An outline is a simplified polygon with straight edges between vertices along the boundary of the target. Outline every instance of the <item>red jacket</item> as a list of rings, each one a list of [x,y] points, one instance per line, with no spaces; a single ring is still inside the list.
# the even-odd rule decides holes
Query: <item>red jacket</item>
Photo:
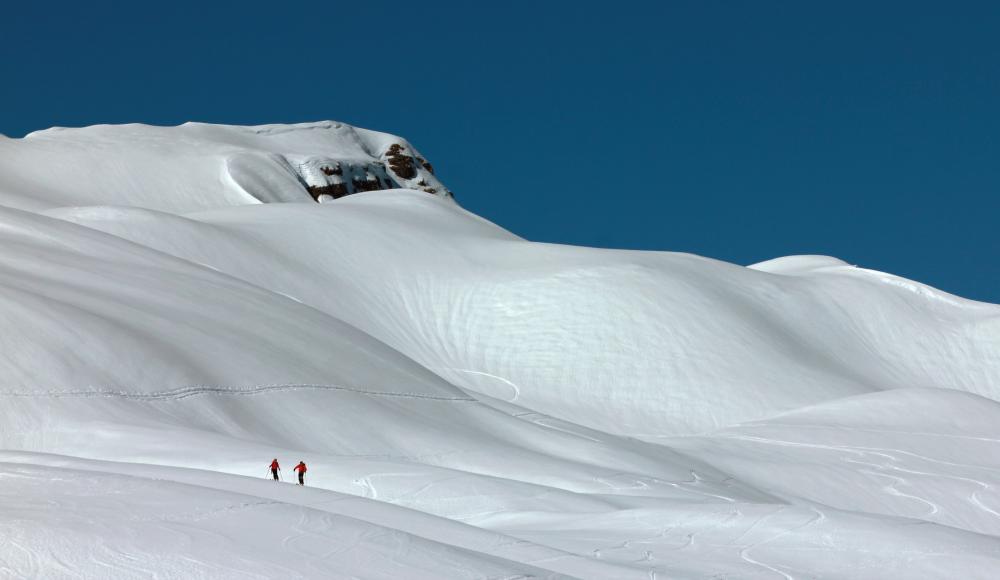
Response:
[[[300,471],[304,474],[307,470],[307,466],[303,463],[301,462],[296,466],[294,468],[295,471]]]
[[[280,469],[280,467],[276,459],[271,463],[270,468],[273,470]]]

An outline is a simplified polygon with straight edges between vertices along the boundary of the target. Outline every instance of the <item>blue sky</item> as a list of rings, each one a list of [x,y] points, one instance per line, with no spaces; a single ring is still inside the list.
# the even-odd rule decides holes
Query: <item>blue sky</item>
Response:
[[[422,150],[464,206],[529,239],[606,247],[685,251],[743,264],[788,254],[817,253],[916,279],[967,297],[1000,303],[1000,3],[643,2],[425,3],[356,2],[125,3],[18,3],[6,6],[0,22],[0,132],[12,137],[45,127],[127,122],[174,125],[188,120],[247,124],[332,119],[404,135]]]

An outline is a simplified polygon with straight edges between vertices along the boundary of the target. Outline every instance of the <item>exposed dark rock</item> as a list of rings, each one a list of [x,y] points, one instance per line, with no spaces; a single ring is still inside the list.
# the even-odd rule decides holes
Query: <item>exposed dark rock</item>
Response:
[[[427,160],[419,157],[418,156],[417,160],[427,171],[433,175],[435,174],[433,167]]]
[[[403,146],[395,142],[388,148],[387,153],[388,163],[390,168],[396,175],[405,180],[414,178],[417,174],[414,157],[405,154]]]
[[[318,201],[321,196],[328,195],[335,199],[356,193],[405,187],[407,182],[419,178],[422,170],[433,173],[429,163],[421,157],[414,156],[409,148],[401,143],[392,143],[386,150],[384,159],[368,163],[356,164],[326,160],[311,167],[327,178],[333,178],[342,183],[319,185],[310,185],[305,178],[300,179],[314,200]],[[427,193],[438,194],[439,190],[429,185],[428,179],[420,178],[415,185]],[[311,181],[325,181],[314,172]],[[439,194],[450,197],[451,193],[445,189]]]
[[[314,199],[318,201],[321,195],[329,195],[336,199],[348,195],[349,193],[346,183],[338,183],[324,186],[307,186],[307,189]]]
[[[378,179],[366,179],[362,180],[356,179],[351,181],[354,189],[354,193],[366,191],[373,191],[382,189],[382,188]]]

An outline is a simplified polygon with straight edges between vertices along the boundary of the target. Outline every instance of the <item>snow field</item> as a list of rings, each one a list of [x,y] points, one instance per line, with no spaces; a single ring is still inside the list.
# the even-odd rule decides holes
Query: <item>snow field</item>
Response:
[[[961,299],[912,281],[820,256],[793,256],[745,267],[685,254],[583,248],[528,242],[457,206],[409,142],[331,121],[288,126],[234,127],[194,124],[168,128],[133,125],[42,131],[21,140],[0,138],[0,541],[0,575],[13,578],[749,578],[994,578],[1000,567],[1000,307]],[[404,187],[315,202],[307,189],[373,178]],[[271,457],[280,458],[287,481],[300,458],[309,464],[306,488],[265,479]],[[392,145],[414,158],[413,178],[401,178],[392,167]]]

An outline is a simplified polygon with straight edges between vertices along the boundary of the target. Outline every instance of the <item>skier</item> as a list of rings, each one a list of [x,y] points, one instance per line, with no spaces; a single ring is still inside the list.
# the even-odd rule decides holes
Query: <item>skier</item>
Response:
[[[306,464],[302,461],[300,461],[299,464],[294,467],[293,470],[298,472],[298,484],[304,486],[304,475],[307,470]]]
[[[280,467],[277,459],[275,457],[270,465],[270,470],[273,477],[274,481],[279,481],[279,475]]]

